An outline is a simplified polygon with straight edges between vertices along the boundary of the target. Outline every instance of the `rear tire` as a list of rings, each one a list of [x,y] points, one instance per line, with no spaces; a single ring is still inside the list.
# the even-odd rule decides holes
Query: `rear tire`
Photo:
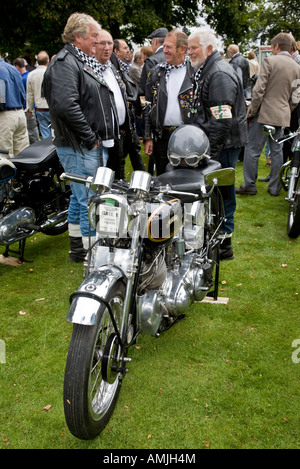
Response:
[[[96,438],[106,426],[113,413],[120,391],[123,376],[120,371],[115,370],[114,365],[122,365],[122,357],[120,357],[120,349],[113,325],[107,308],[102,304],[98,313],[97,324],[93,326],[89,326],[74,324],[66,365],[64,385],[64,407],[66,422],[71,433],[77,438],[87,440]],[[106,299],[112,310],[118,328],[120,327],[125,295],[125,285],[119,280],[107,295]],[[121,360],[113,360],[118,355]]]

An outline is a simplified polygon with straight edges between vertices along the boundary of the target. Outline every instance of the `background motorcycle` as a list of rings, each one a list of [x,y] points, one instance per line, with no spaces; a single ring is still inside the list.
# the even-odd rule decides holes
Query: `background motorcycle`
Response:
[[[286,199],[289,203],[289,210],[287,224],[287,233],[290,238],[297,238],[300,233],[300,158],[300,122],[297,130],[280,139],[275,140],[273,136],[275,132],[274,126],[264,125],[263,132],[279,144],[283,144],[286,140],[294,139],[291,150],[293,157],[283,165],[279,173],[279,178],[284,189],[284,190],[288,192]]]
[[[24,261],[25,242],[27,238],[38,232],[52,236],[61,234],[68,229],[67,214],[71,191],[69,185],[59,179],[62,169],[54,146],[50,138],[35,143],[26,148],[15,158],[4,158],[1,154],[8,154],[4,150],[0,150],[0,245],[6,245],[4,256],[8,256],[10,252],[18,253],[20,261]],[[19,241],[19,251],[10,250],[10,245]]]
[[[136,342],[137,336],[141,333],[157,337],[183,317],[185,312],[194,301],[202,301],[210,292],[217,300],[219,265],[219,233],[224,220],[223,202],[218,186],[234,184],[234,169],[222,169],[218,162],[210,160],[206,169],[178,168],[153,179],[147,172],[137,171],[133,173],[129,185],[121,181],[113,183],[114,175],[109,168],[99,168],[94,178],[65,174],[61,178],[84,184],[95,191],[95,195],[89,202],[90,223],[97,231],[96,240],[92,241],[86,268],[86,276],[80,287],[71,297],[71,306],[66,320],[74,324],[66,365],[64,385],[64,408],[67,425],[74,436],[83,439],[93,439],[105,428],[114,410],[128,363],[131,359],[127,357],[129,347]]]

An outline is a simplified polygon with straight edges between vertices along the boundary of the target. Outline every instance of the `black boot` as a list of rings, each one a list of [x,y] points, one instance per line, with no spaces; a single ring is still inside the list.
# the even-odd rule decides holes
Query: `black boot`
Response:
[[[71,262],[82,262],[85,258],[87,252],[83,247],[82,239],[81,237],[77,237],[69,236],[70,244],[69,258],[67,259]]]
[[[231,243],[231,237],[229,237],[224,239],[220,246],[220,260],[230,260],[234,258],[233,253],[233,251]]]

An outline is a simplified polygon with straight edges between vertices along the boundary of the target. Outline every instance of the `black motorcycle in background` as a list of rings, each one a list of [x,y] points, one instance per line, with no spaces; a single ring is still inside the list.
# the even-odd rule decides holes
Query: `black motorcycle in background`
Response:
[[[24,254],[26,239],[38,232],[53,236],[64,233],[68,228],[67,215],[71,191],[68,183],[61,181],[59,177],[63,170],[58,158],[55,147],[50,138],[35,143],[24,149],[16,158],[7,158],[3,156],[9,153],[4,149],[0,149],[0,245],[6,246],[3,256],[8,257],[10,252],[18,255],[20,261],[24,261]],[[10,245],[19,242],[19,247],[17,251],[10,249]]]
[[[297,238],[300,233],[300,157],[300,124],[296,131],[292,132],[280,139],[276,140],[273,137],[275,130],[274,126],[265,125],[262,131],[274,141],[281,145],[288,140],[294,139],[293,141],[291,150],[292,154],[292,158],[283,165],[279,173],[279,179],[284,190],[287,191],[287,196],[285,199],[289,204],[289,210],[287,224],[287,233],[290,238]]]

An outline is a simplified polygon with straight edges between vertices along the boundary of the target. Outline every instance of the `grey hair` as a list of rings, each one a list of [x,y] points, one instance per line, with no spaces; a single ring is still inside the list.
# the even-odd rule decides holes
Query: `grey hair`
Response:
[[[100,29],[100,26],[93,17],[84,13],[73,13],[69,18],[65,27],[64,31],[62,35],[62,39],[64,43],[73,43],[75,40],[75,35],[77,34],[84,38],[86,37],[89,31],[89,26],[92,25]]]
[[[217,39],[215,35],[212,31],[204,29],[199,29],[190,34],[188,40],[198,38],[199,42],[199,44],[203,46],[204,52],[205,52],[208,46],[212,44],[213,50],[217,50],[219,45]]]

